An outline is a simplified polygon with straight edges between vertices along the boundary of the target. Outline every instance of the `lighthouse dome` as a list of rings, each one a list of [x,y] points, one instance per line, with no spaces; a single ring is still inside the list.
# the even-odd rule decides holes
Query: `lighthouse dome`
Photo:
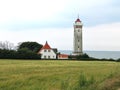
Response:
[[[75,22],[75,23],[80,22],[82,21],[78,18]]]

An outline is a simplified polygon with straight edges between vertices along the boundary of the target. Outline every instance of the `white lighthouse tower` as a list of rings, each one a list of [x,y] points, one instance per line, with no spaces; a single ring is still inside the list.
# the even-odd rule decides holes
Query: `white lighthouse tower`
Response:
[[[78,18],[80,17],[78,17],[74,24],[74,49],[73,54],[76,55],[82,55],[83,54],[82,41],[82,27],[83,25],[80,19]]]

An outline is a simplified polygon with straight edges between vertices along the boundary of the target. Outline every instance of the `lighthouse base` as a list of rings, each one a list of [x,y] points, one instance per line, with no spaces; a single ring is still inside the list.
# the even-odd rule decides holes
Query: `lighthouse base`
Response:
[[[72,56],[73,55],[76,56],[83,55],[83,52],[73,52]]]

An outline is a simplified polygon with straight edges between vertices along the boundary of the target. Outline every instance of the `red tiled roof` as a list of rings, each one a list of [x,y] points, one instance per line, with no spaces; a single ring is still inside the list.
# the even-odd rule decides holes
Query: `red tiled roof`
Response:
[[[39,53],[42,51],[40,50],[47,49],[51,49],[51,48],[47,42],[47,40],[45,44],[38,52]]]
[[[58,56],[63,58],[64,56],[64,58],[69,56],[66,54],[62,54],[58,55]]]
[[[47,42],[47,40],[45,44],[41,49],[41,50],[44,49],[51,49],[51,48]]]

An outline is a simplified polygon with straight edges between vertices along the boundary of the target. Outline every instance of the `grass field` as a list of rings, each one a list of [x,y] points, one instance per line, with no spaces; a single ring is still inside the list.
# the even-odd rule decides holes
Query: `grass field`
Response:
[[[51,60],[53,61],[47,60],[3,60],[1,58],[0,63],[0,90],[120,90],[120,63],[118,62],[98,61],[73,61]]]

